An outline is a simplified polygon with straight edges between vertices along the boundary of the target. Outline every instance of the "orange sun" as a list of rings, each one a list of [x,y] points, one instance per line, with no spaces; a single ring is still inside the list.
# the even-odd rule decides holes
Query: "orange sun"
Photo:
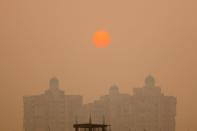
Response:
[[[102,30],[95,32],[95,34],[93,36],[93,41],[97,48],[104,48],[108,47],[109,43],[110,45],[110,40],[109,33],[107,31]]]

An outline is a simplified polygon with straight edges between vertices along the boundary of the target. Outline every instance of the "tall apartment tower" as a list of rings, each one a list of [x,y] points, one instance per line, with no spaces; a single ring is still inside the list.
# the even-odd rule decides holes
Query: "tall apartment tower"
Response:
[[[161,88],[155,85],[155,80],[152,76],[148,76],[145,80],[145,85],[141,88],[134,88],[133,95],[126,94],[120,93],[118,87],[115,85],[110,88],[109,94],[102,96],[97,100],[84,106],[81,113],[81,121],[87,119],[88,114],[91,113],[94,121],[99,123],[103,115],[106,119],[106,123],[112,125],[111,129],[114,131],[118,131],[122,130],[127,131],[175,131],[176,104],[176,98],[172,96],[167,96],[161,93]]]
[[[176,97],[172,96],[168,96],[163,94],[160,87],[156,86],[155,79],[151,76],[146,77],[144,86],[140,88],[134,88],[133,95],[122,93],[119,90],[118,86],[114,85],[109,88],[109,93],[103,96],[99,99],[87,104],[82,104],[82,97],[77,95],[65,95],[64,92],[59,89],[59,82],[56,78],[52,78],[49,83],[49,89],[44,93],[40,95],[24,97],[24,127],[25,131],[74,131],[73,124],[78,121],[81,123],[86,122],[91,114],[93,122],[102,124],[104,119],[106,124],[112,125],[112,131],[175,131],[176,104]]]
[[[77,95],[65,95],[63,91],[59,89],[59,82],[57,78],[52,78],[49,82],[49,89],[44,92],[43,94],[34,96],[28,96],[23,98],[24,104],[24,127],[25,131],[71,131],[73,130],[72,125],[72,123],[74,123],[75,114],[73,114],[74,111],[76,113],[79,108],[81,108],[82,104],[82,97]]]
[[[132,105],[133,115],[130,117],[133,117],[133,121],[129,124],[133,125],[131,128],[135,131],[175,131],[175,127],[176,107],[176,98],[172,96],[166,96],[162,93],[161,92],[161,88],[155,85],[155,80],[152,76],[148,76],[145,80],[145,84],[144,87],[140,88],[135,88],[134,90],[134,94],[132,97],[132,101],[133,101]]]

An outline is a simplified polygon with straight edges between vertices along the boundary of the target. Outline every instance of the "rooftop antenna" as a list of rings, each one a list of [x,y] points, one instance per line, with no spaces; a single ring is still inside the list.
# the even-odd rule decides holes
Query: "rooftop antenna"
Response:
[[[89,124],[93,123],[92,122],[91,114],[90,112],[89,120]]]
[[[50,131],[50,128],[48,124],[48,131]]]
[[[103,125],[105,125],[105,116],[103,114]]]
[[[111,131],[111,126],[109,126],[109,131]]]
[[[75,120],[75,124],[78,124],[78,119],[76,115]]]

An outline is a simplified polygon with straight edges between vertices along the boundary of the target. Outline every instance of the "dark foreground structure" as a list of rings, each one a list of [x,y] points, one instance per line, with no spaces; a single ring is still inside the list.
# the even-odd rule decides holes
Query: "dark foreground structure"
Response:
[[[90,117],[89,123],[79,124],[77,123],[72,126],[75,128],[75,131],[110,131],[111,127],[110,129],[110,125],[105,124],[105,122],[102,123],[104,124],[93,124],[91,120],[91,119]]]

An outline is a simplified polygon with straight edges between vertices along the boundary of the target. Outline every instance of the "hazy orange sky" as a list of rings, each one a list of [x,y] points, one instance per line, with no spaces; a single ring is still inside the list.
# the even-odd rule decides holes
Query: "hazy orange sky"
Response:
[[[156,77],[157,83],[161,87],[163,92],[167,95],[177,96],[178,101],[177,108],[177,131],[197,131],[197,106],[196,102],[197,98],[197,10],[197,0],[96,0],[0,0],[0,89],[0,131],[22,131],[23,109],[22,97],[41,93],[48,88],[48,81],[51,77],[56,76],[60,79],[62,89],[67,94],[79,94],[84,96],[85,102],[89,102],[108,92],[109,87],[115,83],[119,86],[121,92],[132,94],[132,88],[143,86],[143,81],[147,74],[152,74]],[[100,49],[96,48],[92,42],[92,36],[98,29],[104,29],[108,31],[111,37],[111,43],[108,48]]]

